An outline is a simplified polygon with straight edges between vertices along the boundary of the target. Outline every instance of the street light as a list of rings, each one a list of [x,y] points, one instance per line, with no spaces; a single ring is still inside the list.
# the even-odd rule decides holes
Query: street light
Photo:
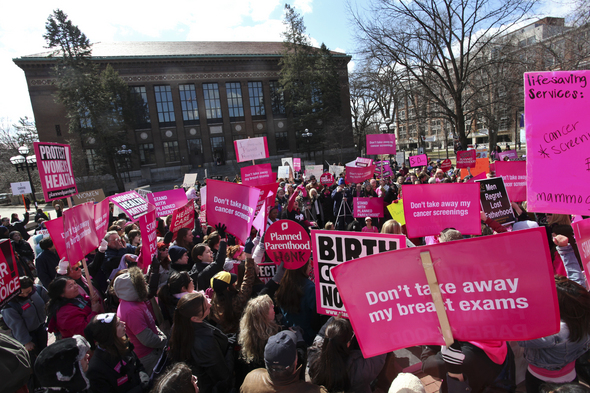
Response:
[[[307,143],[308,149],[308,160],[312,159],[311,158],[310,149],[310,145],[309,147],[310,140],[313,135],[308,129],[305,129],[305,132],[300,135],[305,138]]]
[[[127,170],[128,183],[129,182],[130,184],[131,180],[129,170],[129,164],[128,159],[133,151],[131,149],[127,149],[127,145],[122,145],[121,149],[117,151],[118,155],[122,156],[125,161],[125,166]]]
[[[34,169],[37,167],[36,158],[35,154],[27,157],[26,156],[29,152],[29,148],[24,145],[18,148],[19,156],[14,156],[10,158],[10,162],[15,166],[17,172],[21,170],[26,168],[30,185],[31,185],[32,196],[35,207],[37,208],[37,202],[35,194],[35,191],[30,172],[30,166]]]

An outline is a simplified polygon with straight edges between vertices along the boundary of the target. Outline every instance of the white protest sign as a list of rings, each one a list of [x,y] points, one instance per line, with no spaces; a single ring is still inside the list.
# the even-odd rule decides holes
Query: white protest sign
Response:
[[[18,195],[27,194],[32,192],[30,182],[26,181],[27,182],[21,182],[11,183],[12,193],[14,195]]]

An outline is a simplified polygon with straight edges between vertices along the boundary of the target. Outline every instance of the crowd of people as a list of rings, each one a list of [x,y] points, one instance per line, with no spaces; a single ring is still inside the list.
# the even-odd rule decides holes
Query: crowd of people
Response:
[[[227,232],[226,222],[202,224],[195,219],[195,227],[169,233],[171,217],[157,218],[158,251],[146,273],[137,265],[143,237],[138,226],[112,205],[108,232],[83,263],[60,258],[43,224],[48,218],[40,208],[37,212],[33,248],[28,241],[31,235],[26,227],[30,216],[2,218],[0,237],[11,241],[19,271],[21,292],[1,309],[6,334],[0,334],[0,371],[5,391],[122,392],[372,392],[380,374],[384,378],[388,354],[364,359],[350,322],[346,318],[318,315],[311,260],[297,270],[286,270],[282,264],[266,283],[259,275],[258,265],[266,260],[264,235],[253,228],[244,245]],[[590,382],[590,299],[573,234],[570,215],[527,213],[525,203],[512,203],[518,221],[508,228],[481,214],[482,236],[543,225],[547,230],[547,241],[551,250],[561,321],[560,331],[553,336],[520,342],[456,342],[450,347],[423,346],[422,357],[423,372],[443,380],[441,392],[516,391],[515,349],[527,359],[526,390],[530,393],[542,391],[590,391],[577,381]],[[379,233],[406,234],[405,226],[392,219],[386,206],[402,198],[405,185],[463,182],[458,170],[443,171],[436,160],[424,167],[412,169],[392,161],[390,177],[372,178],[357,184],[346,184],[344,172],[330,184],[320,184],[314,176],[278,179],[274,205],[269,210],[266,228],[279,219],[293,220],[308,228]],[[353,217],[352,202],[355,197],[384,198],[384,217]],[[461,240],[465,236],[450,227],[438,235],[406,240],[407,247]],[[425,392],[424,388],[414,376],[402,373],[387,387],[390,392]],[[200,206],[200,185],[185,191],[199,213]]]

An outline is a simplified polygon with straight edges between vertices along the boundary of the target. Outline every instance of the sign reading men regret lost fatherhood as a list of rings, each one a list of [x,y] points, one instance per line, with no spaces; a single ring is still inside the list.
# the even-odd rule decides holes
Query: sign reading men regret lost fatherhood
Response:
[[[534,212],[543,212],[563,214],[577,214],[588,215],[590,210],[590,113],[588,109],[590,102],[590,91],[588,85],[589,71],[561,71],[557,72],[533,72],[524,74],[527,157],[527,194],[528,210]]]

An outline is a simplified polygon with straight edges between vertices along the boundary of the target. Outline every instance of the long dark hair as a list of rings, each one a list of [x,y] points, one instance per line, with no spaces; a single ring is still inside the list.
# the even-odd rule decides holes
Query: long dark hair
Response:
[[[46,312],[49,321],[64,304],[68,303],[68,299],[63,298],[63,294],[65,290],[68,281],[73,280],[73,279],[67,276],[57,276],[48,286],[47,290],[48,296],[50,299],[46,306]]]
[[[197,262],[201,260],[197,256],[202,256],[208,246],[208,245],[204,243],[200,243],[196,245],[195,245],[193,249],[192,250],[191,255],[194,262]]]
[[[189,288],[188,287],[191,281],[191,278],[188,272],[175,272],[170,275],[167,283],[160,288],[157,293],[158,298],[161,305],[167,305],[174,304],[175,299],[173,295],[181,293],[183,287]]]
[[[210,250],[215,250],[215,246],[216,246],[220,243],[221,238],[218,232],[216,231],[215,231],[205,237],[204,240],[207,245],[212,249]]]
[[[193,346],[194,336],[191,317],[202,315],[205,309],[204,302],[207,301],[202,293],[194,292],[183,296],[178,303],[174,315],[174,319],[171,333],[170,344],[170,354],[174,362],[185,362],[191,360],[191,350]]]
[[[287,270],[280,282],[280,285],[276,292],[276,297],[277,305],[286,311],[292,313],[300,313],[301,298],[303,297],[303,286],[304,282],[303,280],[308,279],[306,272],[310,261],[308,260],[306,264],[300,268],[295,270]]]
[[[194,393],[195,391],[192,381],[192,372],[189,366],[184,363],[177,363],[157,380],[155,385],[151,392],[154,393]]]
[[[349,390],[351,386],[350,379],[347,372],[346,362],[349,355],[349,349],[348,344],[351,340],[353,336],[353,330],[349,321],[343,318],[334,318],[327,327],[325,332],[325,336],[319,356],[310,362],[309,371],[312,383],[319,385],[323,385],[329,392],[337,392]]]
[[[115,315],[109,324],[100,320],[99,321],[98,315],[93,317],[84,330],[84,335],[90,343],[92,350],[96,349],[95,343],[97,343],[110,354],[116,357],[118,356],[122,356],[127,352],[129,347],[127,337],[118,337],[116,333],[117,329],[117,316]],[[98,314],[103,316],[105,314]]]
[[[557,295],[560,313],[560,317],[566,324],[569,330],[569,340],[573,342],[577,342],[590,335],[590,294],[585,288],[573,281],[559,275],[555,275],[555,279],[557,290]]]
[[[228,289],[220,292],[214,291],[211,301],[211,312],[213,316],[217,318],[222,317],[223,321],[220,320],[216,322],[223,322],[223,325],[230,326],[237,324],[242,314],[235,315],[233,305],[233,299],[238,293],[237,289],[233,285],[229,285]]]
[[[192,242],[186,242],[185,239],[186,236],[191,230],[187,228],[182,228],[178,231],[177,235],[176,242],[177,245],[186,249],[190,258],[191,255],[191,251],[194,245]]]

